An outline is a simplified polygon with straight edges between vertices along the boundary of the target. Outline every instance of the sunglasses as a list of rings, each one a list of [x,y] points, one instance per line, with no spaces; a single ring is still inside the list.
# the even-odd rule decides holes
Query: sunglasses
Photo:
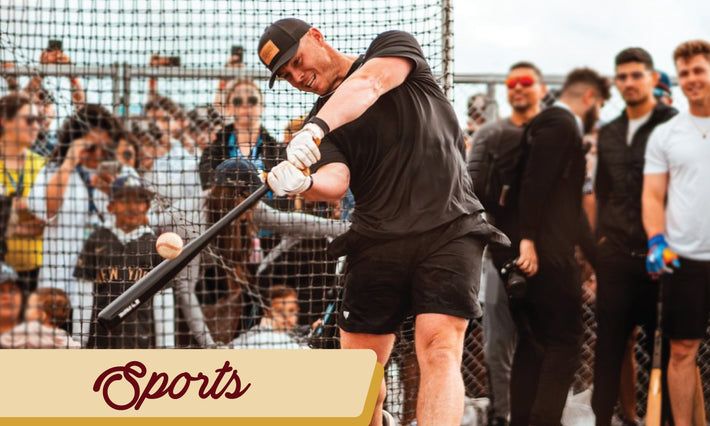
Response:
[[[251,106],[255,106],[259,104],[259,98],[256,96],[249,96],[245,99],[246,98],[237,97],[233,97],[231,100],[232,106],[236,107],[240,107],[246,104],[246,105]]]
[[[530,76],[521,76],[519,77],[511,77],[507,78],[505,82],[506,86],[510,89],[514,89],[519,82],[522,87],[526,88],[531,86],[536,83],[534,77]]]
[[[24,116],[22,117],[21,117],[25,122],[27,126],[31,126],[35,124],[37,124],[41,125],[43,121],[43,117],[37,116]]]
[[[615,77],[616,80],[622,82],[626,81],[629,77],[633,80],[639,80],[644,76],[645,72],[643,71],[633,71],[635,72],[617,74]]]

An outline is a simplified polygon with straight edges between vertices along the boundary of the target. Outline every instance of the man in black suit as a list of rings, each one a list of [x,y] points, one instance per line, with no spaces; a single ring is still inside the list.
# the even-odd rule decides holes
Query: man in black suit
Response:
[[[590,68],[574,69],[566,78],[559,100],[531,121],[523,137],[526,145],[518,197],[519,219],[519,235],[512,236],[519,244],[520,254],[517,264],[527,276],[528,287],[514,314],[517,324],[519,337],[511,373],[511,426],[546,425],[559,425],[567,394],[578,365],[582,336],[582,293],[579,268],[574,256],[575,245],[580,244],[588,258],[593,260],[591,231],[581,206],[582,190],[585,174],[585,162],[582,136],[598,121],[600,108],[609,97],[609,82]]]

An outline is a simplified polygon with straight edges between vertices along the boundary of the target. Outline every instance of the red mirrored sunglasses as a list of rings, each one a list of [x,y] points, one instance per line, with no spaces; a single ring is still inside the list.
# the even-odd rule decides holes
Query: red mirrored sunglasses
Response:
[[[522,76],[518,77],[509,77],[505,82],[506,86],[510,89],[514,89],[519,82],[522,87],[526,88],[532,86],[535,82],[534,77],[530,76]]]

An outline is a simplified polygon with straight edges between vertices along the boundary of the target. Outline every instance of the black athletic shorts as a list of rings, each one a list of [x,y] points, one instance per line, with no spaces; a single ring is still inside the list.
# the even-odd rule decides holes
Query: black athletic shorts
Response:
[[[482,316],[478,296],[482,255],[487,239],[483,236],[479,225],[492,228],[479,217],[473,215],[463,217],[424,233],[390,240],[371,239],[351,230],[341,238],[339,245],[345,245],[344,250],[348,257],[342,305],[339,314],[339,327],[346,331],[354,333],[387,334],[396,332],[408,314],[439,313],[465,318],[476,318]]]
[[[691,340],[704,338],[706,331],[710,309],[710,261],[697,261],[679,257],[680,267],[671,274],[662,275],[663,293],[663,312],[662,323],[664,335],[671,339],[687,339]]]

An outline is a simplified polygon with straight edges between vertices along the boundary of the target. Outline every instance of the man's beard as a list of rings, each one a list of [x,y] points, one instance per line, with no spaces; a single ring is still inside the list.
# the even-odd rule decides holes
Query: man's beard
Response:
[[[513,110],[517,113],[520,114],[524,114],[529,111],[532,107],[532,104],[528,104],[530,103],[523,105],[513,106]]]
[[[640,99],[634,100],[625,101],[626,105],[630,107],[634,107],[642,104],[646,102],[649,98],[648,94],[647,96],[644,97]]]
[[[595,106],[592,106],[585,112],[582,118],[583,126],[583,130],[584,134],[589,134],[593,130],[595,125],[598,120],[597,110]]]

